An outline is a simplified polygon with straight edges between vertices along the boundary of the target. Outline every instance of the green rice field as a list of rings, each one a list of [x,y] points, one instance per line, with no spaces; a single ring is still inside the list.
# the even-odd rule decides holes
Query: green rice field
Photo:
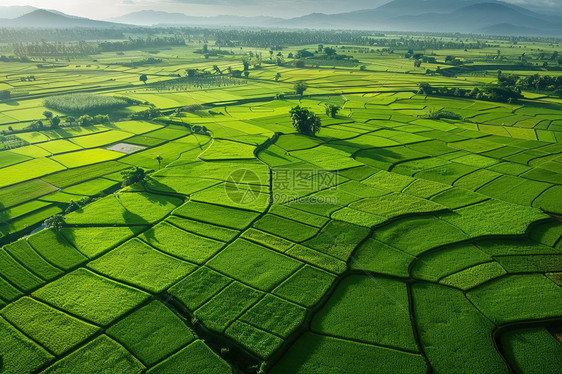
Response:
[[[269,57],[269,49],[236,44],[232,54],[203,57],[195,35],[184,46],[72,57],[69,63],[36,68],[37,62],[0,62],[0,84],[16,93],[0,107],[0,373],[306,373],[560,373],[562,353],[562,100],[552,92],[530,92],[517,101],[500,102],[468,97],[430,95],[420,91],[420,84],[466,90],[497,83],[497,61],[488,69],[439,75],[435,70],[452,68],[443,62],[451,54],[478,65],[498,50],[508,59],[501,68],[503,74],[532,74],[509,62],[523,52],[510,38],[497,38],[481,49],[435,49],[415,52],[432,53],[438,62],[415,67],[399,45],[390,53],[373,44],[371,53],[351,44],[336,51],[353,56],[359,63],[323,61],[298,68],[287,53],[317,49],[316,45],[283,45],[284,63],[250,66],[248,78],[226,77],[173,83],[188,70],[241,69],[249,51]],[[87,92],[121,104],[97,115],[109,115],[109,121],[78,125],[80,116],[59,106],[51,111],[62,120],[60,127],[28,128],[39,119],[47,126],[45,97]],[[298,105],[315,113],[323,125],[315,137],[297,133],[288,112]],[[527,57],[558,49],[561,45],[539,39],[526,42]],[[138,167],[147,173],[142,182],[123,184],[123,173]],[[120,63],[155,56],[160,62],[131,68]],[[543,70],[536,59],[528,66],[545,75],[561,76],[561,67]],[[442,111],[458,114],[457,119],[431,118],[429,114]],[[295,93],[294,84],[302,80],[309,86],[302,96]],[[342,107],[334,118],[326,114],[327,103]],[[134,117],[147,110],[158,112],[149,118]],[[23,82],[19,76],[35,74],[35,82]],[[61,220],[59,226],[44,222],[55,215]],[[138,81],[146,73],[149,84]]]

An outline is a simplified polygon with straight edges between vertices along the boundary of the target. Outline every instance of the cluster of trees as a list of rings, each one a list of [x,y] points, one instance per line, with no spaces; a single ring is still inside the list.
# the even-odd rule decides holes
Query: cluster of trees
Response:
[[[510,103],[519,99],[523,98],[523,96],[519,90],[508,87],[504,87],[499,85],[495,86],[488,86],[481,88],[476,87],[471,90],[468,90],[460,88],[436,87],[431,86],[429,83],[423,83],[419,85],[418,94],[429,95],[450,96],[464,98],[470,98],[480,100]]]
[[[429,50],[452,49],[460,49],[464,50],[473,49],[480,49],[488,47],[488,43],[484,41],[476,41],[472,42],[459,40],[448,40],[441,37],[429,38],[420,39],[422,38],[404,37],[405,36],[398,38],[383,38],[379,39],[373,38],[368,38],[368,45],[372,46],[385,47],[392,49],[397,49],[406,50],[410,49],[415,50]]]
[[[52,112],[46,111],[42,113],[45,116],[45,120],[39,120],[35,121],[24,129],[23,131],[38,131],[48,129],[57,129],[63,126],[90,126],[100,124],[106,124],[110,123],[110,119],[108,115],[99,114],[94,116],[87,115],[83,115],[77,118],[70,116],[65,118],[65,124],[63,124],[61,118],[58,116],[54,116]]]
[[[95,54],[98,49],[96,45],[88,43],[84,41],[74,42],[66,43],[68,42],[47,42],[43,40],[42,42],[22,43],[16,43],[12,45],[13,51],[16,56],[59,56],[82,55],[86,55]]]
[[[137,112],[135,112],[129,115],[129,119],[132,120],[149,120],[162,116],[161,112],[154,106],[152,106],[146,110]]]
[[[281,31],[253,30],[245,29],[237,30],[233,29],[231,30],[220,30],[215,32],[215,37],[217,46],[226,46],[230,47],[237,46],[248,46],[250,47],[272,49],[276,51],[282,50],[284,46],[299,45],[305,45],[325,43],[333,45],[343,44],[364,45],[368,45],[369,41],[368,36],[373,35],[368,32],[358,31],[318,31],[314,30],[298,31]]]
[[[20,81],[24,82],[28,81],[27,82],[35,81],[37,80],[35,76],[33,75],[28,75],[30,76],[27,76],[23,77],[25,76],[20,77]]]
[[[73,212],[82,208],[93,201],[94,200],[90,197],[85,197],[81,199],[76,201],[72,199],[70,200],[68,205],[64,212],[66,214],[72,213]]]
[[[293,56],[289,55],[289,58],[296,58],[295,66],[301,68],[305,67],[306,65],[317,66],[330,66],[353,67],[359,65],[359,61],[352,56],[342,54],[338,54],[336,49],[331,47],[325,47],[322,45],[318,45],[318,50],[313,53],[305,49],[299,51]]]
[[[127,101],[121,98],[83,93],[77,93],[73,94],[69,94],[49,97],[44,100],[44,105],[48,108],[63,112],[72,113],[78,113],[107,112],[116,109],[122,108],[128,105]]]
[[[136,168],[126,170],[122,172],[121,173],[121,174],[123,178],[122,186],[123,188],[140,182],[144,182],[146,180],[147,174],[146,170],[143,170],[145,169],[138,167],[134,167]]]
[[[229,69],[228,71],[230,75],[213,75],[208,72],[205,74],[196,74],[196,75],[178,78],[165,81],[155,82],[148,85],[151,89],[159,91],[186,91],[190,89],[206,89],[220,87],[238,86],[247,84],[246,79],[239,79],[243,73],[242,71]],[[249,71],[245,71],[248,73],[249,76]]]
[[[204,55],[206,59],[207,58],[214,56],[230,55],[235,54],[231,51],[224,50],[218,49],[210,49],[208,45],[209,44],[204,44],[201,49],[195,51],[194,53]]]
[[[504,74],[500,71],[498,74],[498,84],[503,87],[509,88],[515,90],[531,90],[553,92],[557,95],[562,96],[562,75],[556,76],[541,75],[537,74],[526,76],[520,76],[512,74]]]
[[[445,119],[458,120],[462,120],[463,118],[462,116],[456,113],[449,111],[441,110],[443,109],[439,110],[430,109],[428,113],[421,115],[418,116],[418,118],[427,119]]]
[[[42,38],[37,38],[43,40],[40,42],[32,42],[28,43],[22,42],[13,43],[12,48],[15,55],[21,58],[23,56],[54,56],[91,55],[103,52],[115,52],[148,48],[161,48],[167,46],[178,46],[185,45],[185,40],[182,36],[160,37],[149,37],[145,38],[138,38],[134,39],[130,37],[124,41],[105,41],[98,44],[94,43],[89,43],[82,40],[76,42],[60,41],[49,42]],[[90,40],[93,38],[89,36],[84,39]],[[122,34],[119,35],[124,38]]]
[[[25,62],[23,63],[31,62],[31,60],[26,56],[17,56],[9,55],[11,56],[1,55],[0,58],[0,62]]]
[[[44,226],[48,229],[52,229],[57,232],[61,231],[65,224],[65,221],[63,215],[59,214],[57,214],[49,218],[44,221]]]

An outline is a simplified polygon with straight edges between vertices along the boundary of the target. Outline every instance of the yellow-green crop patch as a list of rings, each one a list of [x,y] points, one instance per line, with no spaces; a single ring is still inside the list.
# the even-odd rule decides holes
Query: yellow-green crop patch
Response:
[[[65,167],[59,163],[47,158],[37,158],[0,169],[0,188],[27,181],[47,175],[65,169]]]
[[[85,150],[69,153],[62,154],[51,157],[51,160],[63,165],[68,168],[74,168],[103,162],[118,159],[124,155],[121,153],[103,149],[92,149],[90,150]]]

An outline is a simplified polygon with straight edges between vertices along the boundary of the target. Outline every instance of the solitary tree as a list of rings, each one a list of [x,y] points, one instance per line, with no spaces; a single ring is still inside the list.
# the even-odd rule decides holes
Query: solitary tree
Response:
[[[306,82],[302,81],[299,81],[294,84],[294,88],[297,94],[301,96],[302,97],[304,93],[308,88],[308,84]]]
[[[146,178],[146,172],[143,168],[136,167],[135,168],[123,171],[121,174],[123,178],[122,187],[126,187],[134,184],[140,182],[144,182]]]
[[[147,75],[146,74],[142,74],[139,78],[139,80],[145,84],[146,84],[146,83],[148,79]]]
[[[158,154],[155,159],[157,160],[159,167],[160,170],[161,168],[161,163],[163,159],[163,158],[162,154]]]
[[[44,221],[44,224],[46,228],[52,228],[56,231],[58,232],[62,229],[65,222],[63,216],[59,214],[57,214],[49,218]]]
[[[53,113],[50,111],[45,111],[44,110],[43,115],[46,119],[51,119],[53,117]]]
[[[274,78],[277,83],[281,77],[281,73],[278,72],[275,76],[275,78]]]
[[[314,136],[320,131],[321,125],[321,121],[319,117],[315,114],[306,108],[304,108],[297,106],[291,109],[290,113],[293,123],[294,128],[300,133],[309,136]]]
[[[332,118],[336,118],[337,115],[341,109],[341,107],[337,105],[331,104],[325,104],[326,115]]]
[[[249,70],[250,66],[250,60],[246,57],[242,59],[243,66],[243,70],[245,71]]]

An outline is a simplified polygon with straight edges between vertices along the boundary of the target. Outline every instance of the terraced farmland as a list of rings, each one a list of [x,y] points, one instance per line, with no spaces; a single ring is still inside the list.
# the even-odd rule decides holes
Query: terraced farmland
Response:
[[[37,120],[45,109],[35,93],[55,94],[59,88],[39,88],[43,75],[63,84],[72,72],[91,84],[104,68],[111,82],[101,93],[141,101],[124,109],[128,113],[153,106],[161,112],[151,120],[120,120],[102,124],[16,132],[25,145],[0,152],[0,278],[0,372],[146,373],[460,373],[559,372],[562,335],[562,109],[560,100],[546,94],[510,103],[455,97],[429,96],[419,92],[418,83],[466,88],[481,85],[487,78],[473,75],[446,77],[407,67],[398,52],[394,55],[353,53],[366,69],[349,66],[300,68],[265,64],[241,84],[168,90],[165,83],[145,86],[137,80],[143,68],[122,68],[102,63],[119,57],[104,55],[87,67],[43,69],[27,95],[16,99],[18,110],[0,101],[0,131]],[[195,46],[158,51],[157,55],[174,55],[146,71],[150,80],[165,81],[166,74],[186,67],[241,66],[240,55],[206,58],[194,54]],[[309,108],[323,121],[322,129],[314,138],[296,133],[288,112],[297,105]],[[145,181],[122,187],[122,171],[141,166],[149,173]],[[432,109],[462,114],[462,120],[421,118]],[[44,228],[43,220],[64,212],[62,227]],[[293,83],[305,79],[310,86],[302,98],[293,93]],[[325,104],[342,105],[335,119],[325,114]],[[16,63],[0,63],[1,68],[16,70]],[[85,202],[69,212],[69,202]],[[180,110],[197,103],[197,110]],[[304,46],[287,46],[295,52]]]

